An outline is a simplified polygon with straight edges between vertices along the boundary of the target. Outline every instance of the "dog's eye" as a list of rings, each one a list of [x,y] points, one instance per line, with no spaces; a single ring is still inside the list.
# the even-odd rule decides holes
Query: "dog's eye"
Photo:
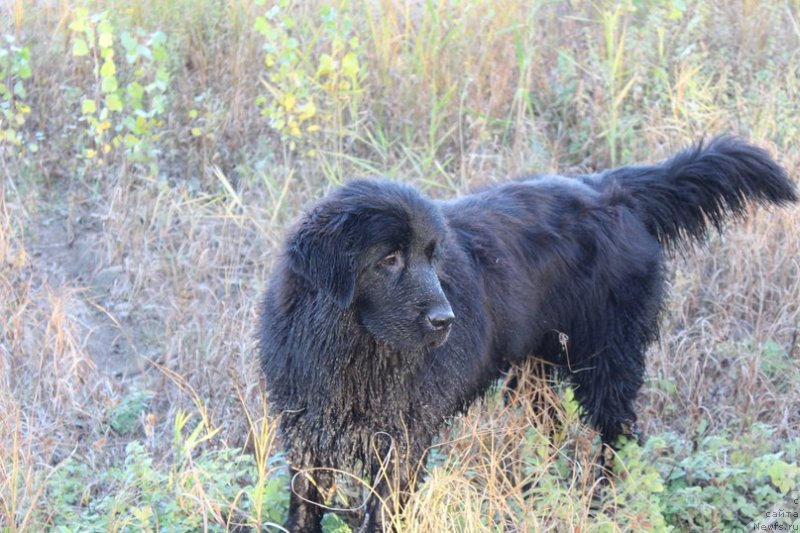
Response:
[[[378,266],[384,268],[395,270],[400,270],[403,266],[403,257],[400,251],[396,251],[387,255],[378,262]]]

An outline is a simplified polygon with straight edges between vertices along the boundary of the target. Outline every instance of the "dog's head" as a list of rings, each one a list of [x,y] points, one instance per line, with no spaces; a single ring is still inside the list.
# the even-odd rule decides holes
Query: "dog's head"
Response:
[[[324,199],[305,215],[290,237],[286,248],[289,267],[342,309],[352,309],[359,323],[377,339],[401,349],[415,349],[438,346],[446,342],[454,316],[449,302],[442,289],[439,277],[439,262],[447,237],[447,225],[438,207],[411,187],[389,181],[362,180],[351,182]]]

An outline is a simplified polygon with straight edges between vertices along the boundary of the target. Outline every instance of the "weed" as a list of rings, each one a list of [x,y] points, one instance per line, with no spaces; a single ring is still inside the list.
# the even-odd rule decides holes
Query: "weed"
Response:
[[[733,440],[726,435],[709,435],[700,439],[695,450],[675,434],[669,433],[649,439],[644,453],[651,456],[654,467],[664,480],[662,503],[664,516],[669,523],[680,529],[733,529],[751,526],[772,509],[780,506],[786,497],[800,485],[800,456],[775,452],[774,430],[762,425],[756,425],[750,433]]]
[[[20,47],[15,44],[16,40],[12,35],[6,34],[2,36],[5,42],[0,47],[0,147],[9,144],[35,153],[38,149],[36,142],[24,143],[22,135],[27,117],[31,110],[30,106],[25,103],[28,93],[25,86],[26,82],[32,75],[30,65],[30,47]]]
[[[310,147],[319,146],[319,141],[310,140],[324,128],[335,138],[347,137],[347,125],[357,118],[362,91],[361,84],[362,74],[359,57],[364,53],[359,38],[354,32],[352,19],[338,7],[324,5],[319,12],[320,24],[308,26],[296,18],[291,9],[291,1],[285,0],[276,4],[263,15],[256,18],[255,28],[265,39],[264,50],[267,75],[260,80],[268,94],[256,98],[256,104],[261,107],[261,114],[268,119],[270,127],[280,134],[293,152],[301,142],[307,155],[315,155]]]
[[[106,11],[90,14],[87,8],[76,8],[69,29],[73,32],[72,55],[76,57],[86,57],[94,77],[94,86],[81,102],[81,121],[86,123],[90,146],[82,153],[86,159],[100,164],[108,161],[113,149],[123,150],[131,162],[153,162],[158,153],[157,143],[167,110],[167,97],[171,74],[168,65],[169,56],[164,33],[158,31],[148,35],[139,29],[123,32],[117,37],[117,32]],[[129,72],[126,83],[121,81],[115,46],[117,39],[121,43]]]

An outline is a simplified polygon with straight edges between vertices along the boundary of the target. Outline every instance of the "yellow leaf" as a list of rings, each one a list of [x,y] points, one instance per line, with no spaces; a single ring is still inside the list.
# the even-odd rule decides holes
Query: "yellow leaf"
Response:
[[[358,74],[359,70],[359,64],[357,56],[354,52],[348,52],[342,60],[342,70],[344,74],[352,80],[355,80]]]
[[[96,113],[96,102],[92,99],[84,99],[82,103],[82,114],[86,115]]]
[[[113,60],[106,60],[103,64],[100,70],[100,75],[105,78],[114,76],[116,73],[116,68],[115,64]]]
[[[113,44],[113,39],[111,34],[107,33],[100,33],[98,39],[98,43],[101,48],[110,48]]]
[[[283,105],[286,109],[287,111],[291,111],[294,107],[297,101],[296,97],[292,94],[290,93],[286,95],[285,95],[283,99]]]
[[[321,129],[319,125],[310,125],[306,130],[307,132],[312,133],[319,131]]]
[[[20,247],[17,256],[16,265],[20,268],[24,267],[26,263],[26,255],[24,249]]]
[[[87,44],[85,40],[79,38],[74,41],[73,45],[72,54],[77,57],[83,56],[87,56],[90,52]]]
[[[123,107],[122,102],[117,94],[113,93],[106,96],[106,104],[107,108],[111,111],[121,111]]]
[[[93,149],[86,149],[85,154],[85,156],[89,159],[93,159],[96,155],[96,151]]]

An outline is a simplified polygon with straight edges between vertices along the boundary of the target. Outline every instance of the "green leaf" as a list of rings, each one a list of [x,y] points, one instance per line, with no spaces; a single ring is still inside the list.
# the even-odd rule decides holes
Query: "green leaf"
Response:
[[[145,412],[152,394],[148,392],[140,392],[136,391],[123,398],[119,404],[109,413],[110,421],[110,425],[117,433],[131,435],[138,427],[140,415]]]
[[[85,8],[77,8],[74,10],[75,20],[69,24],[69,29],[77,32],[81,32],[85,31],[86,27],[86,20],[88,16],[88,10]]]
[[[22,83],[18,80],[14,85],[13,90],[15,95],[19,97],[20,98],[24,99],[27,97],[27,93]]]
[[[103,64],[100,70],[100,74],[102,78],[107,78],[115,76],[116,72],[116,67],[114,62],[110,60],[106,60]]]
[[[82,114],[85,115],[94,114],[96,111],[96,102],[92,99],[84,99],[82,103],[81,110]]]
[[[673,0],[670,2],[670,6],[668,18],[671,20],[679,20],[683,15],[687,8],[686,2],[683,0]]]
[[[106,105],[110,111],[122,111],[123,107],[122,101],[116,93],[111,93],[106,96]]]
[[[144,89],[141,84],[137,82],[133,82],[127,86],[127,94],[132,100],[139,101],[143,98],[144,93]]]
[[[168,58],[168,54],[167,50],[164,46],[158,45],[154,45],[152,48],[152,52],[153,60],[157,62],[164,62]]]
[[[79,38],[74,41],[73,46],[72,55],[77,57],[89,55],[89,49],[85,40]]]
[[[129,133],[125,135],[123,140],[126,147],[129,148],[134,148],[141,143],[141,139]]]
[[[27,79],[31,77],[32,76],[32,72],[30,68],[29,64],[25,63],[18,67],[17,72],[18,76],[22,79]]]
[[[323,516],[322,523],[323,529],[329,533],[350,533],[353,531],[342,518],[335,514],[331,513],[328,513]]]
[[[323,54],[320,58],[319,66],[316,74],[319,79],[325,76],[329,76],[335,72],[335,64],[334,60],[332,56],[328,54]]]
[[[121,34],[120,38],[122,46],[124,47],[126,51],[131,52],[135,51],[138,45],[138,41],[131,35],[131,33],[126,31]]]
[[[155,80],[160,90],[167,90],[170,79],[170,75],[168,70],[163,67],[159,67],[156,72]]]
[[[790,464],[778,459],[769,466],[768,471],[771,482],[784,494],[788,493],[792,488],[796,486],[798,476],[800,475],[800,468],[795,464]]]
[[[111,93],[115,92],[118,88],[118,83],[115,77],[106,77],[102,79],[101,90],[105,93]]]
[[[166,109],[166,101],[163,95],[156,95],[152,97],[151,104],[151,108],[153,113],[157,115],[163,114]]]
[[[105,17],[105,13],[100,14],[101,19],[97,25],[97,32],[100,34],[109,34],[109,35],[113,33],[113,29],[111,24]]]
[[[19,145],[21,142],[15,130],[9,128],[9,129],[5,130],[5,139],[11,143],[15,145]]]
[[[261,16],[256,18],[254,25],[254,29],[263,35],[267,35],[269,31],[270,27],[265,18]]]

